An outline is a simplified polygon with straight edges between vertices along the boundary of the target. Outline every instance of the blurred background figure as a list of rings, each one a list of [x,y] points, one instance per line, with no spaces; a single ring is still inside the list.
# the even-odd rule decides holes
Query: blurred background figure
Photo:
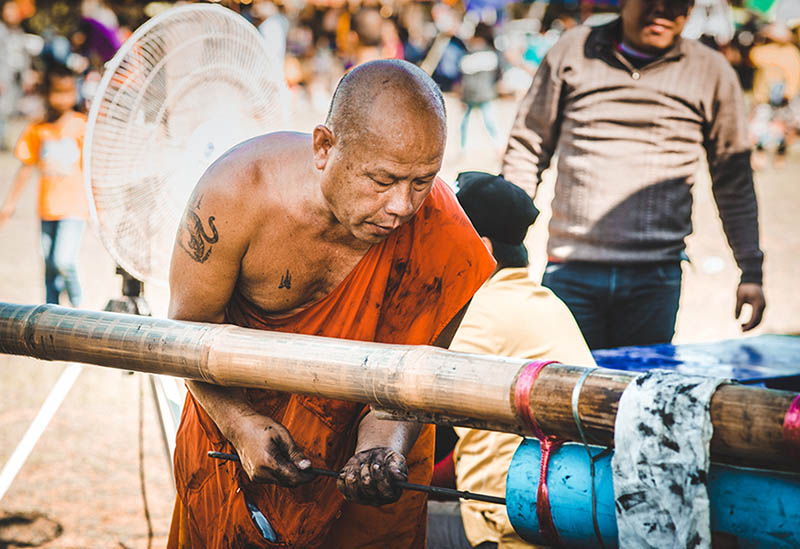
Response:
[[[444,92],[450,92],[458,80],[460,75],[459,63],[466,51],[466,46],[459,36],[458,32],[462,22],[460,14],[445,4],[436,4],[431,11],[431,15],[438,33],[420,66],[426,72],[431,75],[434,80]]]
[[[89,60],[89,69],[101,70],[104,64],[112,58],[121,45],[117,32],[116,26],[110,27],[95,18],[83,17],[80,21],[78,29],[70,37],[71,52],[79,54]]]
[[[109,7],[103,0],[81,0],[80,12],[82,17],[96,21],[105,27],[111,29],[117,29],[119,26],[119,20],[117,15],[114,10]]]
[[[461,148],[466,148],[469,120],[470,115],[473,109],[480,110],[486,128],[496,148],[500,149],[503,145],[499,139],[493,103],[498,96],[497,85],[502,73],[500,56],[494,46],[494,35],[492,27],[482,22],[475,27],[474,35],[466,42],[467,51],[461,58],[459,63],[461,75],[461,97],[465,110],[460,129],[461,135]]]
[[[77,81],[74,73],[60,65],[49,66],[43,81],[43,93],[47,112],[43,120],[31,123],[23,131],[13,153],[21,163],[7,200],[0,210],[0,229],[4,226],[13,214],[22,191],[35,172],[39,171],[39,189],[38,212],[41,219],[41,238],[45,269],[46,302],[58,304],[61,293],[66,291],[72,306],[79,307],[83,298],[77,270],[77,259],[85,224],[89,211],[83,183],[82,164],[82,148],[87,119],[85,115],[74,110],[78,100]]]
[[[756,149],[753,159],[753,168],[758,169],[764,168],[768,162],[767,152],[775,153],[776,166],[781,167],[789,144],[800,128],[800,114],[797,110],[798,93],[800,92],[800,51],[792,42],[792,33],[788,27],[779,23],[772,23],[764,28],[759,34],[759,43],[750,50],[750,59],[755,69],[753,85],[753,99],[755,104],[750,126]]]
[[[405,59],[405,49],[401,38],[397,21],[393,18],[383,19],[381,30],[381,41],[382,53],[381,57],[387,59]]]
[[[25,47],[25,34],[21,27],[22,17],[18,4],[15,0],[3,0],[0,15],[0,150],[8,150],[7,125],[9,118],[16,114],[18,103],[23,94],[23,79],[30,64],[29,56]]]
[[[269,50],[277,53],[276,57],[281,60],[280,70],[283,70],[283,63],[286,53],[286,46],[290,23],[288,18],[284,14],[282,9],[270,1],[267,0],[254,3],[251,14],[260,33],[266,42]]]
[[[353,18],[353,29],[355,32],[355,49],[353,57],[353,64],[356,66],[371,61],[377,60],[383,58],[383,26],[385,21],[377,8],[362,8],[357,12]]]
[[[735,30],[732,10],[727,0],[696,0],[682,32],[682,37],[698,40],[715,49],[720,49],[730,43],[733,38]]]
[[[411,3],[406,5],[401,9],[398,24],[398,28],[405,32],[405,38],[401,37],[403,41],[405,60],[419,65],[425,58],[431,40],[437,33],[435,25],[429,23],[425,9],[421,4]]]

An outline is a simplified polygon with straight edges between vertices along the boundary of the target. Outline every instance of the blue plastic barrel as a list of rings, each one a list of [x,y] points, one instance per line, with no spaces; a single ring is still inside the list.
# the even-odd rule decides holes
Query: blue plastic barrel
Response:
[[[736,536],[740,547],[759,548],[800,548],[800,474],[759,470],[712,464],[709,474],[708,492],[711,505],[711,531]],[[564,445],[551,456],[547,484],[549,492],[553,521],[563,542],[569,547],[599,547],[592,523],[591,482],[589,459],[582,445],[570,443]],[[538,439],[526,439],[517,449],[508,472],[506,493],[507,509],[511,523],[520,536],[529,541],[540,544],[547,542],[540,536],[536,508],[541,454]],[[597,500],[597,516],[600,533],[607,548],[617,547],[617,528],[615,515],[611,459],[610,455],[597,460],[595,481]],[[592,454],[596,455],[602,448],[591,447]]]

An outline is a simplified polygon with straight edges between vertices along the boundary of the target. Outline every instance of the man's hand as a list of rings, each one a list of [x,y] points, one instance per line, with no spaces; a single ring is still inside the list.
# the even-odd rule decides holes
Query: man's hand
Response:
[[[398,501],[402,493],[402,489],[396,485],[396,481],[407,481],[408,473],[405,457],[391,448],[383,447],[377,447],[357,453],[349,459],[341,471],[337,482],[337,486],[347,500],[378,506]]]
[[[245,417],[237,422],[236,431],[230,439],[237,451],[243,468],[250,479],[255,482],[272,483],[287,487],[292,487],[307,483],[314,479],[315,475],[307,470],[311,467],[311,463],[296,444],[285,427],[268,417],[254,414]]]
[[[748,331],[754,328],[761,322],[766,304],[762,286],[761,284],[753,283],[742,283],[738,286],[736,298],[735,318],[739,319],[744,304],[749,304],[751,307],[751,312],[749,320],[741,325],[743,331]]]

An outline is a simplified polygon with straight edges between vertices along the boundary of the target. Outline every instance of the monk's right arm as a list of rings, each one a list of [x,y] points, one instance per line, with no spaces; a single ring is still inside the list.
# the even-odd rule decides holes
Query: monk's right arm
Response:
[[[248,177],[236,164],[223,159],[209,169],[198,184],[188,204],[177,235],[171,262],[169,315],[172,319],[218,323],[224,322],[226,308],[238,278],[241,261],[246,251],[253,228],[249,221],[252,217],[247,197],[251,199]],[[303,470],[311,466],[284,427],[270,418],[256,412],[249,404],[242,389],[186,380],[187,387],[224,435],[236,448],[245,471],[252,480],[259,482],[274,482],[284,485],[295,485],[312,479]]]
[[[195,398],[212,419],[226,438],[232,443],[240,458],[242,466],[250,479],[256,482],[274,483],[284,486],[296,486],[313,480],[314,475],[304,471],[312,466],[283,425],[255,411],[247,402],[241,389],[187,380],[187,385]]]

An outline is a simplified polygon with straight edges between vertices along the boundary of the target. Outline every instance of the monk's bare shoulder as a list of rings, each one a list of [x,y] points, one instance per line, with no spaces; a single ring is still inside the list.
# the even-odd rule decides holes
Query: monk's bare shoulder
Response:
[[[196,187],[192,199],[195,203],[199,199],[218,204],[226,213],[234,216],[238,223],[244,225],[252,217],[263,219],[271,208],[281,206],[284,189],[296,187],[298,174],[307,172],[311,157],[311,141],[309,135],[293,132],[275,132],[250,139],[230,149],[209,167]]]
[[[276,216],[285,206],[286,193],[283,187],[292,188],[291,183],[298,178],[291,175],[307,171],[310,137],[297,133],[281,132],[256,137],[231,148],[208,168],[197,184],[187,205],[180,228],[177,243],[195,262],[204,263],[210,260],[213,251],[216,257],[225,249],[231,251],[233,259],[244,254],[250,242],[264,228],[264,220]]]
[[[267,202],[280,206],[287,206],[290,201],[288,194],[294,193],[306,184],[310,183],[309,179],[312,172],[313,158],[311,134],[292,132],[275,132],[258,137],[245,144],[251,145],[247,153],[256,168],[257,176],[255,181]]]
[[[268,185],[271,191],[277,191],[275,187],[286,179],[274,176],[287,176],[307,169],[311,153],[311,139],[309,135],[295,132],[277,132],[259,136],[240,143],[225,153],[208,168],[200,183],[208,190],[213,189],[218,192],[243,197],[246,203],[253,204],[252,192],[261,190]]]

